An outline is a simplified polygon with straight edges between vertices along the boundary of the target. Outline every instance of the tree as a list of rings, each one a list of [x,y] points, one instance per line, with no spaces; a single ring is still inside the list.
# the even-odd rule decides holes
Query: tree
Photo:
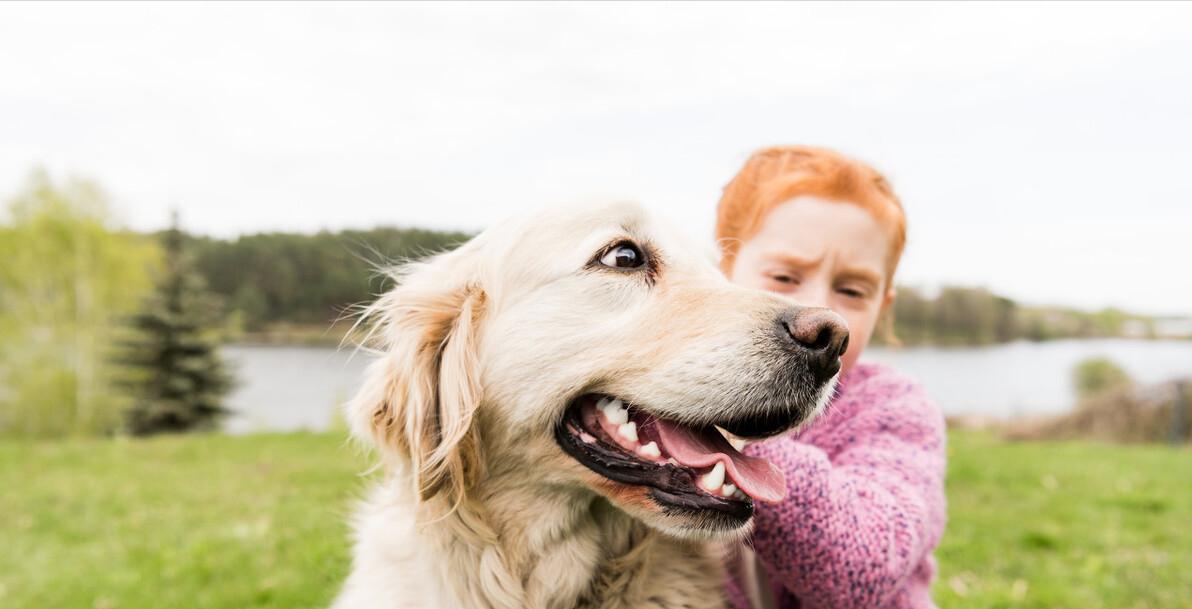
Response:
[[[135,310],[137,302],[150,288],[149,272],[159,255],[155,242],[117,227],[103,192],[94,183],[74,178],[56,184],[44,171],[34,171],[24,189],[6,204],[0,228],[0,434],[51,436],[107,432],[118,426],[124,399],[113,385],[106,352],[119,318]]]
[[[136,398],[126,417],[127,430],[136,435],[210,428],[228,411],[222,406],[222,399],[232,387],[233,380],[219,355],[216,327],[217,302],[206,290],[203,280],[193,268],[184,248],[184,238],[175,216],[173,226],[163,234],[164,269],[153,294],[145,300],[141,311],[129,320],[134,336],[124,341],[120,361],[128,366],[130,374],[125,383]]]
[[[1128,373],[1112,360],[1102,357],[1096,357],[1083,360],[1073,369],[1073,383],[1079,398],[1087,398],[1111,390],[1129,386],[1132,382]]]
[[[231,310],[238,314],[245,330],[260,331],[275,323],[326,325],[338,318],[353,304],[371,300],[383,289],[382,278],[376,272],[376,264],[413,258],[457,246],[469,238],[468,234],[407,228],[379,227],[367,230],[323,231],[315,234],[265,233],[246,235],[231,240],[186,236],[187,249],[194,254],[195,267],[204,276],[211,291],[223,297]]]

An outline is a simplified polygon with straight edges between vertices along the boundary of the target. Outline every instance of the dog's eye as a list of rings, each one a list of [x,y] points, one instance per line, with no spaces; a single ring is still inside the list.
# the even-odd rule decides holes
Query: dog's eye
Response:
[[[645,256],[637,246],[630,242],[621,242],[609,248],[599,259],[599,262],[605,266],[613,268],[626,269],[631,269],[638,268],[644,265],[645,261]]]

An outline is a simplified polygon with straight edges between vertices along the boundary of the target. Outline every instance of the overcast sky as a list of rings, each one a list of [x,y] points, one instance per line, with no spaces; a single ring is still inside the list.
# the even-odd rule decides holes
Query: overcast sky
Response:
[[[889,176],[909,211],[910,238],[900,277],[905,284],[980,284],[1024,301],[1095,307],[1115,305],[1152,313],[1192,313],[1192,4],[825,5],[789,4],[380,5],[242,4],[31,5],[0,3],[0,196],[17,192],[33,166],[94,179],[108,190],[126,226],[158,229],[176,205],[190,230],[223,236],[270,230],[300,230],[395,224],[476,230],[507,214],[551,204],[604,197],[636,199],[711,240],[713,209],[722,187],[753,148],[781,142],[828,146],[869,161]]]

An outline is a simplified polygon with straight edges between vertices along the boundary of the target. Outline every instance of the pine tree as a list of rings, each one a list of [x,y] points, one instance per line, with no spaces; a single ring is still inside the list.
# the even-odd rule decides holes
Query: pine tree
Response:
[[[201,277],[194,269],[184,247],[184,237],[175,214],[172,227],[163,234],[165,265],[154,292],[144,303],[140,312],[132,317],[129,324],[133,337],[125,341],[120,359],[130,373],[124,383],[131,391],[135,399],[126,414],[126,426],[131,433],[138,435],[212,428],[227,411],[222,405],[222,399],[233,387],[233,380],[218,352],[218,340],[213,329],[218,307],[214,297],[209,294]]]

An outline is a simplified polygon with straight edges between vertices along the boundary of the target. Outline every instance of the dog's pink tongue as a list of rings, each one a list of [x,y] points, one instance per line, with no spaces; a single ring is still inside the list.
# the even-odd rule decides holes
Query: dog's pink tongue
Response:
[[[663,449],[681,465],[700,468],[714,465],[718,461],[724,463],[728,475],[740,490],[756,500],[772,503],[780,502],[786,495],[785,477],[770,461],[741,454],[718,432],[713,428],[697,429],[659,419],[655,423]]]

